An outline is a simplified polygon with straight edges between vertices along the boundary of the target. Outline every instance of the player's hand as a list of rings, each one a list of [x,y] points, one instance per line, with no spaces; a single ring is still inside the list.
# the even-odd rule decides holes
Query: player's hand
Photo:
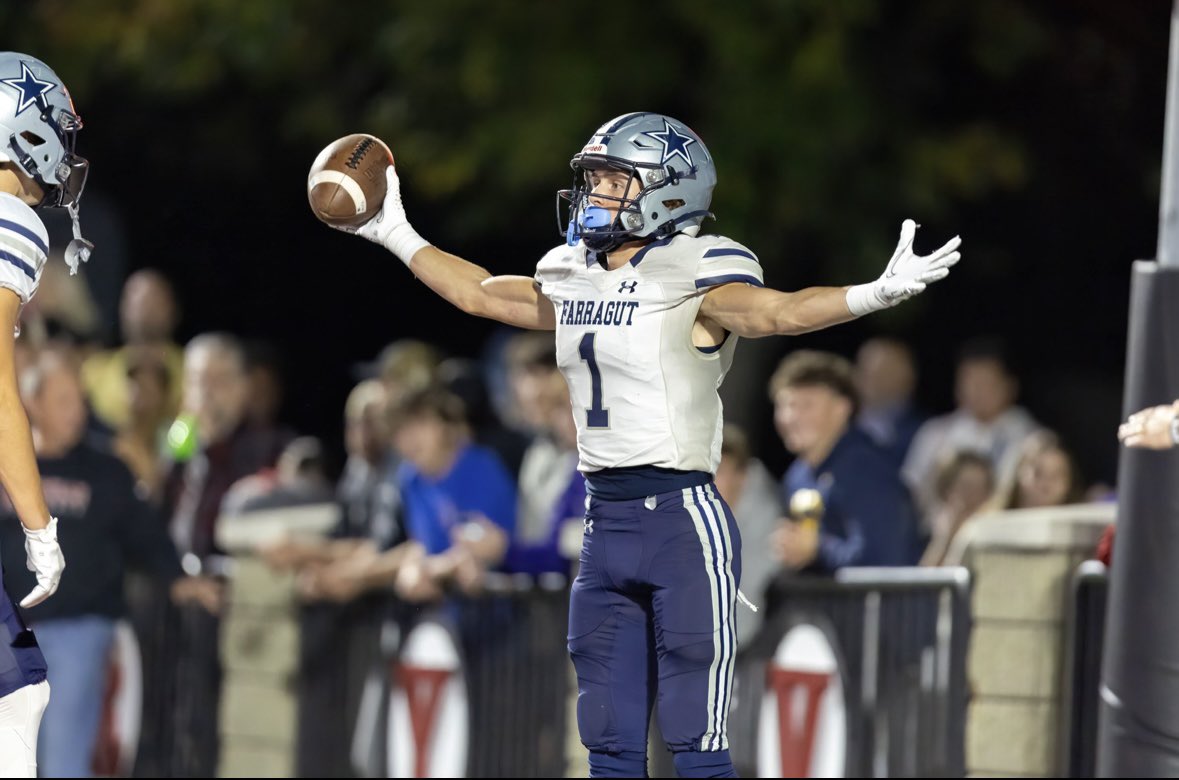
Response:
[[[472,518],[453,528],[451,532],[452,549],[464,550],[474,556],[476,560],[485,565],[494,566],[502,562],[509,544],[508,536],[502,529],[480,513],[472,513]]]
[[[170,589],[170,594],[174,603],[178,605],[196,604],[203,608],[210,615],[217,616],[221,614],[226,602],[226,585],[220,580],[211,576],[200,575],[180,577],[173,582]]]
[[[891,307],[923,291],[927,285],[946,277],[950,268],[960,260],[960,254],[957,250],[962,240],[957,235],[940,248],[928,255],[916,255],[913,250],[913,243],[917,226],[913,220],[907,219],[903,222],[899,242],[882,276],[873,283],[854,286],[847,291],[847,305],[852,314],[859,316]]]
[[[399,178],[394,165],[390,165],[385,170],[387,189],[381,210],[371,219],[358,227],[339,227],[338,229],[354,233],[382,246],[399,257],[407,265],[418,250],[430,244],[417,234],[408,221],[402,201]]]
[[[818,554],[820,541],[817,523],[785,521],[781,523],[770,535],[770,553],[789,568],[797,570],[805,567],[815,560]]]
[[[424,557],[411,560],[407,560],[399,569],[395,578],[394,589],[396,593],[402,600],[412,603],[420,603],[440,600],[444,594],[440,584],[435,578],[430,566]]]
[[[30,593],[21,600],[20,607],[25,608],[34,606],[42,602],[56,591],[65,565],[64,559],[57,540],[57,518],[51,517],[48,525],[42,529],[33,530],[25,527],[24,532],[26,537],[25,546],[27,557],[27,568],[36,575],[37,584]]]
[[[1153,449],[1167,449],[1174,446],[1172,426],[1176,419],[1177,409],[1175,404],[1148,408],[1132,414],[1118,429],[1118,438],[1126,446]]]

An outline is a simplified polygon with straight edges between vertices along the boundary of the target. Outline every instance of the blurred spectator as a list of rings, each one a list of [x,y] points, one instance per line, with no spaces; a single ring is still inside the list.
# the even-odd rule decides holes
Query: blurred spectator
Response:
[[[515,478],[520,474],[521,466],[529,440],[527,436],[504,425],[496,415],[491,405],[484,379],[477,363],[466,358],[448,358],[439,364],[437,370],[437,382],[461,400],[467,412],[467,417],[475,443],[493,450]]]
[[[365,679],[374,665],[381,664],[378,634],[387,603],[381,592],[371,592],[378,584],[391,582],[391,576],[377,577],[374,570],[380,553],[401,545],[406,541],[400,515],[400,498],[391,470],[384,384],[372,378],[359,383],[349,395],[345,407],[345,444],[348,456],[336,493],[341,518],[328,539],[289,539],[265,546],[260,552],[271,567],[296,570],[302,598],[298,702],[299,744],[296,755],[296,775],[303,777],[352,776],[349,755]],[[325,702],[342,709],[346,717],[325,723],[321,714]]]
[[[86,281],[86,267],[76,275],[71,275],[64,261],[62,249],[51,249],[49,261],[44,267],[37,294],[21,312],[21,330],[38,348],[52,341],[69,343],[81,352],[86,352],[97,339],[99,327],[99,312]]]
[[[764,590],[778,569],[778,562],[766,552],[771,536],[779,526],[782,510],[777,484],[762,462],[752,456],[747,436],[738,426],[728,424],[724,427],[721,458],[715,477],[715,484],[736,518],[742,534],[741,589],[756,603],[764,603]],[[738,611],[737,629],[738,647],[750,640],[761,626],[763,613]]]
[[[127,425],[114,436],[112,449],[128,466],[149,495],[154,498],[159,497],[165,472],[164,458],[166,434],[174,412],[169,400],[172,394],[171,379],[164,353],[156,347],[141,346],[127,348],[125,355],[127,375]]]
[[[546,390],[548,375],[556,364],[556,347],[551,334],[533,331],[524,331],[512,337],[504,349],[513,409],[509,423],[531,435],[545,431],[548,426],[548,419],[541,400]]]
[[[485,569],[501,564],[514,528],[516,494],[510,475],[492,451],[470,442],[470,434],[461,401],[443,389],[428,387],[405,396],[389,413],[389,423],[394,449],[401,459],[395,476],[404,520],[404,541],[382,550],[371,544],[358,545],[323,567],[309,569],[302,585],[306,596],[347,601],[370,589],[393,585],[401,599],[414,602],[440,599],[448,583],[469,591],[479,588]]]
[[[397,574],[396,586],[400,596],[407,600],[430,600],[441,594],[441,586],[450,580],[467,590],[478,586],[483,568],[499,565],[506,550],[502,540],[487,537],[485,523],[494,523],[511,539],[515,526],[516,488],[504,466],[491,451],[471,443],[462,403],[446,391],[428,388],[405,397],[391,412],[391,425],[394,447],[403,460],[398,477],[405,509],[406,530],[413,541]],[[468,544],[454,547],[454,542],[462,537]]]
[[[234,337],[220,333],[208,333],[196,337],[186,346],[184,358],[183,412],[190,417],[188,437],[196,441],[194,445],[185,444],[186,438],[179,438],[178,461],[173,467],[165,487],[167,504],[171,512],[170,529],[179,550],[203,558],[214,551],[216,523],[225,494],[236,481],[275,464],[285,442],[285,435],[272,429],[246,428],[245,416],[248,388],[244,350]]]
[[[541,506],[532,506],[531,510],[546,514],[540,530],[525,538],[521,528],[527,483],[521,478],[516,533],[506,542],[507,550],[503,566],[509,571],[537,575],[548,572],[571,575],[573,562],[579,558],[586,507],[586,481],[578,468],[576,425],[572,413],[568,385],[553,365],[545,391],[538,400],[547,413],[545,442],[558,453],[559,458],[547,460],[550,480],[558,484],[561,489]],[[483,522],[487,535],[504,534],[495,525]],[[534,447],[529,449],[529,455],[535,452]],[[472,548],[474,554],[479,555],[479,550]]]
[[[159,351],[169,374],[168,408],[173,412],[178,408],[182,386],[183,352],[173,339],[179,316],[175,297],[169,281],[156,270],[147,269],[132,273],[124,285],[119,308],[123,347],[94,354],[83,363],[82,375],[88,398],[96,416],[114,431],[122,430],[129,422],[127,364],[129,348],[151,348]]]
[[[353,599],[368,587],[361,575],[364,568],[379,552],[389,550],[405,541],[401,512],[400,494],[393,477],[384,387],[377,379],[360,382],[349,395],[345,409],[345,445],[348,457],[335,495],[340,507],[340,519],[329,540],[309,540],[289,539],[267,545],[258,552],[276,569],[293,569],[301,572],[301,591],[308,600],[326,599],[344,602]]]
[[[913,398],[917,377],[915,361],[909,346],[895,338],[877,337],[863,343],[857,353],[855,365],[855,381],[861,404],[857,423],[873,440],[891,455],[899,467],[903,462],[915,435],[926,417],[914,407]]]
[[[357,379],[377,379],[385,385],[388,405],[396,405],[407,394],[435,384],[438,366],[443,357],[436,348],[422,341],[407,338],[397,340],[384,347],[374,361],[360,364],[356,367]]]
[[[572,412],[567,385],[557,366],[555,342],[550,333],[524,332],[513,337],[506,347],[508,371],[514,418],[531,439],[523,459],[518,481],[519,492],[515,538],[522,544],[535,544],[548,537],[554,508],[568,487],[570,475],[577,470],[578,460],[575,441],[571,448],[558,441],[554,427],[572,423]]]
[[[345,442],[348,455],[343,475],[336,491],[343,508],[341,523],[336,533],[337,537],[370,539],[380,549],[388,549],[405,540],[405,535],[400,515],[401,509],[400,493],[395,482],[394,458],[391,452],[391,436],[388,426],[387,396],[384,385],[376,380],[366,380],[356,386],[347,399],[345,410]]]
[[[508,359],[509,348],[518,336],[525,331],[499,323],[492,323],[492,330],[487,335],[480,351],[479,360],[483,370],[490,403],[497,417],[508,427],[518,430],[519,426],[515,417],[516,411],[510,381]]]
[[[213,580],[182,577],[177,554],[156,512],[136,495],[134,477],[117,458],[85,441],[87,411],[75,365],[54,352],[43,353],[22,377],[22,394],[30,417],[45,497],[51,512],[59,518],[58,539],[70,566],[54,597],[25,612],[48,661],[52,697],[39,730],[38,759],[43,777],[89,777],[106,685],[106,669],[117,620],[125,616],[124,575],[128,566],[144,569],[170,590],[173,600],[196,601],[215,612],[220,607],[221,589]],[[24,540],[16,523],[1,523],[3,564],[14,588],[31,588],[35,581],[24,565]],[[12,506],[4,496],[3,512],[12,514]]]
[[[1111,566],[1112,562],[1113,547],[1116,535],[1116,523],[1110,523],[1104,529],[1096,547],[1094,553],[1094,558],[1102,563],[1107,567]]]
[[[937,566],[942,564],[955,536],[966,521],[983,508],[992,497],[995,489],[993,469],[989,456],[962,450],[939,468],[936,484],[937,509],[931,519],[931,538],[919,564],[925,566]]]
[[[1042,429],[1024,440],[1019,450],[1013,475],[1005,483],[1001,483],[994,507],[1000,510],[1058,506],[1082,502],[1084,495],[1084,487],[1074,458],[1054,433]]]
[[[282,451],[274,468],[266,468],[235,483],[226,494],[221,510],[222,514],[242,514],[247,512],[329,502],[333,500],[333,493],[326,472],[321,442],[314,437],[299,437],[292,440]]]
[[[271,344],[254,339],[245,345],[247,373],[249,388],[246,412],[246,424],[252,428],[267,429],[278,428],[285,390],[282,367],[278,353]]]
[[[919,428],[902,469],[902,474],[913,491],[925,518],[931,517],[936,508],[935,485],[938,465],[960,451],[980,452],[990,457],[999,484],[1004,484],[1014,472],[1015,459],[1021,442],[1040,427],[1028,412],[1015,404],[1018,393],[1018,382],[1001,347],[992,340],[977,340],[965,344],[959,354],[956,373],[955,391],[958,407],[954,412],[931,419]]]
[[[773,533],[771,551],[788,568],[830,573],[845,566],[880,566],[913,564],[917,559],[916,523],[909,495],[891,460],[870,438],[852,424],[858,403],[850,364],[839,355],[800,350],[784,359],[770,380],[770,391],[775,407],[775,423],[785,445],[797,457],[782,481],[788,506],[797,491],[810,490],[821,504],[821,523],[786,522]]]
[[[169,530],[188,573],[220,573],[224,563],[216,544],[216,527],[226,493],[235,482],[275,463],[285,443],[282,432],[246,427],[245,416],[248,387],[244,349],[234,337],[221,333],[206,333],[193,338],[184,349],[182,414],[169,429],[169,445],[174,461],[163,488],[164,506],[169,518]],[[155,646],[144,648],[144,665],[154,662],[183,677],[172,690],[145,687],[145,711],[165,713],[157,722],[145,723],[139,761],[148,775],[213,776],[219,761],[220,664],[220,622],[216,617],[188,612],[177,614],[148,592],[136,606],[136,627],[141,636],[151,636]],[[160,621],[171,633],[163,635]]]

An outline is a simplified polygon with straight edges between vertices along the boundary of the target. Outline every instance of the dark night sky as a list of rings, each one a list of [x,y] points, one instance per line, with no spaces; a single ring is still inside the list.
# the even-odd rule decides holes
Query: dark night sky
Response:
[[[927,225],[918,237],[930,249],[956,231],[964,237],[964,260],[948,280],[929,291],[920,317],[894,327],[868,320],[822,334],[775,343],[759,371],[768,376],[774,355],[795,347],[830,348],[849,354],[863,338],[886,326],[914,343],[922,365],[921,398],[933,412],[948,409],[954,347],[968,336],[997,333],[1014,349],[1024,380],[1024,401],[1038,418],[1060,429],[1079,452],[1088,478],[1111,481],[1114,475],[1131,261],[1155,254],[1158,198],[1157,165],[1161,158],[1169,3],[1132,5],[1092,3],[1058,4],[1062,36],[1072,35],[1072,14],[1097,14],[1111,41],[1134,52],[1133,60],[1093,77],[1085,48],[1104,44],[1081,36],[1001,93],[984,86],[965,68],[943,74],[954,86],[944,114],[988,114],[1007,126],[1019,128],[1029,164],[1026,185],[1019,192],[998,194],[960,211],[960,223]],[[88,196],[115,204],[126,231],[128,268],[158,266],[176,282],[184,308],[182,337],[217,328],[276,341],[285,360],[289,383],[285,417],[298,428],[338,443],[343,399],[351,384],[350,364],[371,358],[385,342],[404,335],[429,339],[459,355],[476,356],[495,324],[468,319],[431,295],[392,257],[365,242],[330,231],[311,217],[304,190],[307,168],[321,144],[272,142],[247,150],[247,164],[223,165],[222,136],[210,136],[201,117],[217,109],[217,94],[194,104],[156,105],[107,85],[79,106],[87,123],[79,145],[94,164]],[[424,236],[497,272],[530,273],[537,258],[557,241],[552,193],[568,181],[567,169],[557,168],[547,190],[538,190],[503,216],[504,231],[477,243],[453,242],[437,232],[441,216],[413,205],[412,185],[407,195],[414,224]],[[755,441],[772,467],[786,463],[769,430],[768,402],[753,413],[765,426]],[[789,282],[820,285],[829,281],[796,265]],[[581,136],[563,139],[571,154],[585,141]],[[623,97],[613,114],[635,109]],[[892,246],[882,246],[881,267]]]

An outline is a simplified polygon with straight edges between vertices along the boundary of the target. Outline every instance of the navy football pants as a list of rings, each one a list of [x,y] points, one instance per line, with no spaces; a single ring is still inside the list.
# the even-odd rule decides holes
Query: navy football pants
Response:
[[[655,705],[660,731],[675,754],[728,751],[726,725],[732,686],[735,639],[733,614],[740,577],[740,538],[734,518],[712,484],[627,501],[590,500],[578,575],[572,587],[568,644],[579,682],[578,721],[582,743],[594,754],[645,754],[651,709]]]

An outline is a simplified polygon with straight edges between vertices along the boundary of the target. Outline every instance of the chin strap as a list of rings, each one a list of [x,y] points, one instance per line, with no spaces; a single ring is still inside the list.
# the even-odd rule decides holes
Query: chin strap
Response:
[[[70,269],[71,276],[77,274],[80,264],[88,261],[94,248],[94,244],[82,237],[80,222],[79,209],[76,202],[66,206],[72,221],[73,238],[66,247],[64,254],[64,258]]]

